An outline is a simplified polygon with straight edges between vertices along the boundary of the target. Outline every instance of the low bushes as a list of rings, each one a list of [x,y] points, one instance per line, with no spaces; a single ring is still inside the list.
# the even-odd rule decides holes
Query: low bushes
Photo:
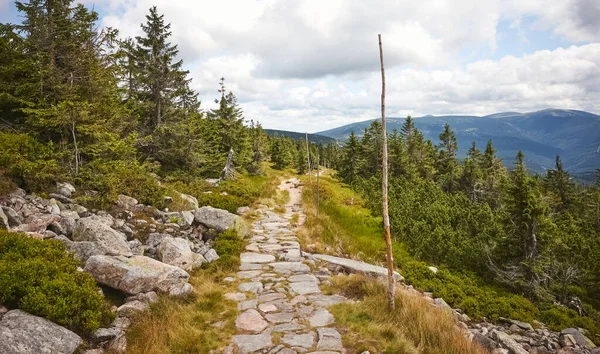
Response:
[[[78,263],[70,254],[66,253],[62,243],[52,240],[44,241],[30,238],[23,234],[9,233],[0,229],[0,302],[9,308],[19,308],[34,315],[43,317],[81,334],[89,334],[101,326],[106,325],[112,320],[112,315],[94,280],[89,274],[77,271]]]

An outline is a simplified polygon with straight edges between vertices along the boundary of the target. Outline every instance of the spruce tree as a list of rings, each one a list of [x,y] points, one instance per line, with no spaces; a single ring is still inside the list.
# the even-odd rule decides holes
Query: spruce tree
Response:
[[[188,71],[182,69],[183,60],[176,60],[178,52],[177,45],[171,44],[168,40],[172,34],[170,30],[171,24],[165,23],[164,15],[159,15],[157,8],[153,5],[146,16],[146,23],[141,25],[144,35],[136,37],[136,47],[134,53],[136,82],[139,90],[138,97],[143,104],[144,109],[144,122],[147,128],[151,131],[167,120],[173,108],[183,108],[196,107],[196,96],[189,88]]]
[[[455,134],[450,128],[449,124],[445,124],[443,132],[439,136],[440,142],[437,146],[437,159],[436,163],[437,173],[437,178],[443,189],[447,192],[451,193],[455,191],[457,184],[458,168],[456,159],[456,155],[458,148],[457,140]]]
[[[347,142],[346,142],[344,146],[342,159],[340,163],[339,176],[345,183],[352,185],[357,181],[361,168],[361,145],[356,135],[352,131]]]
[[[482,156],[481,155],[481,151],[476,147],[476,143],[474,140],[471,147],[468,151],[464,164],[462,174],[460,181],[461,188],[467,195],[472,202],[477,202],[481,191],[481,180],[483,176],[480,166]]]
[[[217,132],[219,139],[219,151],[225,156],[231,148],[235,153],[235,166],[245,169],[252,160],[252,149],[248,134],[248,130],[244,125],[244,119],[243,112],[237,102],[237,98],[231,91],[227,91],[225,84],[225,78],[220,78],[218,91],[221,95],[220,99],[215,99],[215,103],[219,105],[217,109],[212,109],[208,116],[215,121],[217,126]]]
[[[545,183],[547,188],[558,196],[560,202],[563,207],[567,207],[571,203],[574,190],[574,183],[571,181],[569,173],[563,169],[562,161],[557,154],[555,161],[555,168],[547,170],[547,175],[545,178]]]

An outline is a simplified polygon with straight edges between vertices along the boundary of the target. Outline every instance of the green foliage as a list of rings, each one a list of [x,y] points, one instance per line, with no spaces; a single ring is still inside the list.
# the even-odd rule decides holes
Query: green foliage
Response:
[[[53,149],[51,144],[47,145],[40,143],[30,136],[25,134],[20,134],[6,133],[0,131],[0,165],[4,171],[4,175],[11,178],[19,184],[24,187],[31,190],[39,190],[51,186],[53,181],[60,177],[62,172],[54,159]]]
[[[524,285],[508,287],[495,281],[496,275],[489,266],[487,257],[504,251],[506,212],[494,211],[487,203],[475,204],[463,193],[447,194],[437,182],[418,179],[410,180],[403,178],[390,178],[390,210],[391,228],[395,238],[393,246],[395,262],[408,283],[423,291],[432,292],[434,297],[443,297],[452,307],[462,309],[472,318],[496,319],[501,316],[531,322],[536,319],[545,322],[557,330],[576,325],[597,333],[600,316],[592,306],[584,304],[588,317],[580,316],[572,310],[557,306],[552,306],[523,296]],[[363,194],[364,198],[328,177],[321,178],[321,200],[319,218],[311,211],[315,200],[315,186],[311,185],[303,191],[303,199],[308,216],[305,225],[310,231],[310,243],[320,240],[329,246],[320,251],[334,250],[336,254],[360,258],[366,261],[381,263],[385,260],[385,247],[380,217],[372,216],[366,206],[377,216],[380,212],[381,180],[374,176],[368,179],[360,179],[355,188]],[[553,280],[549,290],[559,298],[575,295],[594,304],[596,272],[591,272],[584,277],[579,273],[559,273],[568,269],[596,269],[594,265],[585,262],[598,247],[597,236],[585,240],[578,236],[581,231],[575,217],[564,215],[557,230],[564,230],[564,234],[553,233],[563,243],[552,243],[555,269],[551,276]],[[432,263],[438,265],[439,270],[436,275],[427,266]],[[584,287],[568,286],[574,282],[590,284]],[[549,252],[545,245],[542,250]]]
[[[71,255],[66,252],[62,243],[53,240],[45,241],[30,238],[23,234],[9,233],[0,229],[0,302],[10,308],[19,308],[32,314],[43,317],[82,334],[88,334],[100,327],[108,324],[112,319],[112,315],[102,296],[98,291],[95,281],[89,274],[77,271],[79,264]]]
[[[218,260],[208,266],[211,267],[215,267],[222,271],[229,272],[234,272],[239,268],[240,262],[239,255],[243,252],[245,245],[236,232],[232,230],[228,230],[218,235],[213,246],[213,248],[219,256]]]
[[[148,165],[141,165],[134,161],[130,162],[117,160],[111,161],[96,160],[87,166],[80,174],[77,179],[80,185],[98,192],[98,194],[91,197],[86,201],[97,206],[106,206],[112,204],[117,198],[118,194],[124,194],[135,198],[141,203],[152,205],[159,205],[163,203],[165,193],[165,189],[160,186],[156,178],[150,174],[152,167]]]

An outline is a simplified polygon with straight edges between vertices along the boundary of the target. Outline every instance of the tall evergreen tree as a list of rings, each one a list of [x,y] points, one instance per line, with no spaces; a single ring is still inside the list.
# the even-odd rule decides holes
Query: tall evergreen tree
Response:
[[[477,202],[481,193],[481,180],[483,176],[480,166],[482,156],[480,150],[476,147],[476,143],[474,140],[470,149],[469,148],[466,159],[465,158],[462,174],[460,180],[460,184],[462,189],[467,195],[472,202]]]
[[[545,179],[545,184],[547,188],[558,196],[560,202],[563,207],[567,207],[572,201],[575,186],[573,182],[571,181],[569,173],[563,169],[562,161],[557,154],[555,161],[555,168],[547,170],[547,175]]]
[[[457,186],[458,166],[456,159],[456,154],[458,149],[458,145],[456,137],[454,133],[450,128],[449,124],[445,124],[444,131],[439,135],[440,142],[437,146],[437,159],[436,163],[437,171],[437,178],[439,182],[444,190],[451,193],[455,191]]]
[[[153,130],[165,121],[173,108],[195,108],[197,103],[197,95],[192,92],[189,87],[188,71],[182,69],[183,64],[182,60],[175,61],[178,53],[177,45],[171,44],[168,40],[172,34],[170,30],[171,24],[165,23],[164,15],[159,15],[157,8],[153,5],[146,16],[146,23],[141,25],[144,35],[135,37],[137,44],[134,52],[136,72],[136,81],[139,90],[138,97],[146,108],[144,116],[147,128]]]
[[[359,176],[359,172],[361,169],[361,145],[357,137],[354,133],[354,131],[352,131],[347,142],[344,145],[342,161],[340,163],[339,175],[342,180],[346,183],[353,185],[357,180]]]
[[[244,119],[243,112],[238,103],[237,98],[231,91],[227,91],[225,84],[225,79],[221,78],[218,91],[221,95],[220,99],[215,99],[215,103],[219,105],[217,108],[211,110],[209,116],[216,122],[219,141],[219,150],[226,156],[229,150],[233,149],[235,153],[235,165],[241,168],[247,168],[252,159],[252,150],[247,129],[244,125]]]

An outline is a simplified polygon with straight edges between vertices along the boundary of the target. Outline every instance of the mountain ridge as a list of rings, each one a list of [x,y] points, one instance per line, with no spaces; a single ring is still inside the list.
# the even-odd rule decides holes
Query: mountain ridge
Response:
[[[541,173],[554,166],[555,155],[561,156],[566,169],[573,173],[584,174],[600,167],[600,115],[578,110],[554,109],[546,109],[538,111],[522,113],[516,112],[501,112],[483,116],[464,115],[426,116],[414,118],[415,126],[429,139],[436,143],[444,125],[448,123],[455,133],[459,144],[459,156],[463,158],[474,140],[479,148],[483,149],[488,140],[492,140],[499,157],[504,159],[506,165],[511,165],[518,151],[522,150],[526,157],[526,162],[531,170]],[[316,133],[344,141],[353,130],[360,137],[365,129],[376,119],[353,123]],[[400,130],[405,118],[391,117],[387,119],[387,131]]]

